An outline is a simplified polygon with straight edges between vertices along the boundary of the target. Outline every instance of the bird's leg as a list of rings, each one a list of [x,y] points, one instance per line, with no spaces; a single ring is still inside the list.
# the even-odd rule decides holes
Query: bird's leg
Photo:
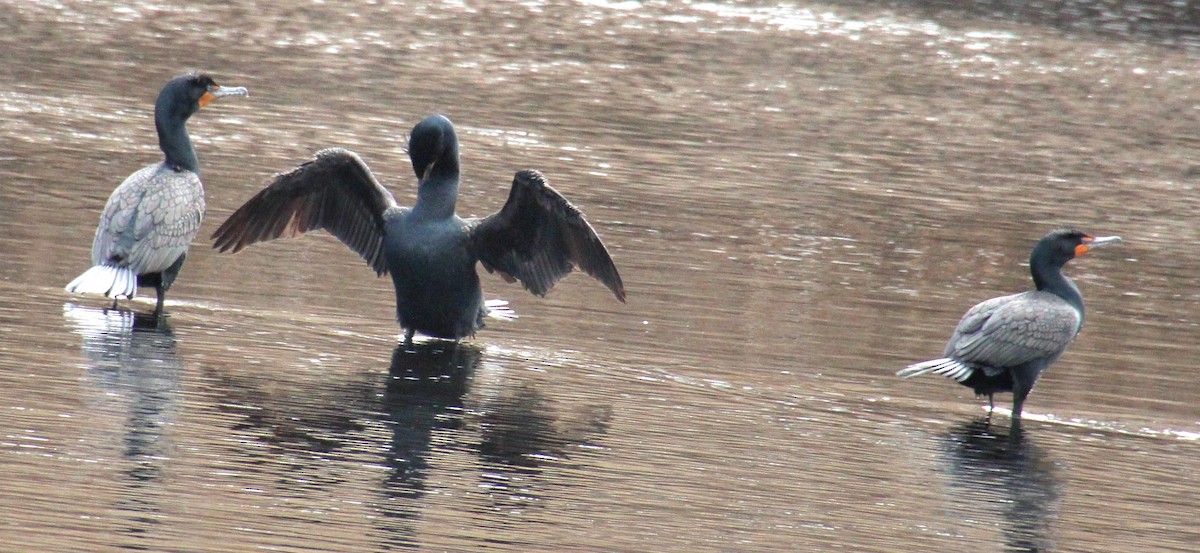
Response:
[[[155,287],[157,295],[157,301],[155,313],[156,318],[161,316],[166,293],[170,288],[178,275],[186,258],[186,253],[179,256],[167,269],[158,274],[155,280]]]
[[[412,350],[413,344],[413,337],[415,333],[415,329],[411,328],[405,330],[404,346],[408,350]]]
[[[1023,410],[1024,396],[1019,396],[1014,399],[1012,410],[1012,416],[1013,420],[1021,418],[1021,414]]]
[[[1024,402],[1030,391],[1030,388],[1023,383],[1014,378],[1014,397],[1012,411],[1012,417],[1015,422],[1020,419],[1022,415],[1023,407]]]
[[[1017,435],[1022,431],[1022,419],[1019,417],[1012,417],[1010,424],[1010,436]]]
[[[160,283],[155,286],[157,298],[156,306],[154,316],[156,319],[161,318],[164,304],[165,294],[164,286]]]
[[[118,304],[118,300],[117,298],[113,298],[113,302],[111,307],[110,308],[110,309],[114,310],[117,308]]]

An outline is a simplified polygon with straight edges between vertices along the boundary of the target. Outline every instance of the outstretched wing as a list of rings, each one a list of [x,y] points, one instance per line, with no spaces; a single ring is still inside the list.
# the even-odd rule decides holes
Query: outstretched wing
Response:
[[[606,285],[620,301],[625,302],[625,292],[620,276],[605,247],[581,212],[551,187],[541,173],[532,169],[516,172],[507,202],[500,211],[473,223],[470,229],[470,247],[489,272],[498,272],[509,281],[520,280],[526,289],[540,297],[576,267]]]
[[[283,236],[290,237],[315,229],[325,229],[361,256],[380,276],[388,272],[383,255],[384,217],[386,211],[397,206],[394,198],[374,177],[370,170],[358,155],[345,149],[332,148],[318,152],[314,159],[289,172],[277,175],[274,181],[234,212],[213,234],[214,248],[235,253],[253,243],[275,239]]]

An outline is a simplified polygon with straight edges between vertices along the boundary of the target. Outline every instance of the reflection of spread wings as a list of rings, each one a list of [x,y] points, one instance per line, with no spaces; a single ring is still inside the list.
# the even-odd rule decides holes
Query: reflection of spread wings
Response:
[[[947,347],[945,355],[960,361],[988,367],[1012,367],[1037,359],[1055,356],[1063,351],[1075,337],[1081,322],[1080,314],[1065,301],[1050,293],[1033,291],[989,300],[975,306],[964,316]]]
[[[543,295],[576,267],[606,285],[620,301],[625,302],[625,291],[619,274],[602,242],[580,212],[548,184],[542,174],[533,170],[524,170],[516,173],[508,199],[500,211],[482,219],[473,221],[469,231],[471,248],[489,272],[498,272],[508,280],[520,280],[527,290],[539,296]]]
[[[383,255],[384,215],[390,209],[397,208],[394,198],[374,177],[364,162],[355,153],[339,148],[318,151],[314,159],[289,172],[278,175],[273,182],[235,211],[213,234],[214,247],[222,251],[236,252],[251,244],[284,236],[291,237],[315,229],[325,229],[361,256],[380,276],[388,271]]]

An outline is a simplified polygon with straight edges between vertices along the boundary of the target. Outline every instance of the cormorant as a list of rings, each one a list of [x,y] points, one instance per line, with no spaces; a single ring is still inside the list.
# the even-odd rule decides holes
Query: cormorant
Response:
[[[138,286],[155,287],[157,296],[155,316],[161,315],[165,295],[182,267],[189,244],[198,232],[205,211],[204,192],[199,177],[198,161],[186,128],[186,122],[191,115],[217,98],[233,95],[248,95],[246,88],[218,86],[210,76],[202,74],[187,74],[173,78],[161,89],[155,105],[155,123],[160,145],[165,157],[162,162],[145,167],[129,176],[110,196],[101,215],[92,246],[92,267],[67,285],[66,292],[102,294],[115,300],[135,298]]]
[[[1036,290],[989,299],[972,307],[962,318],[945,348],[944,357],[910,365],[896,374],[906,378],[931,372],[953,378],[961,384],[973,388],[977,395],[988,395],[990,405],[996,392],[1013,392],[1012,414],[1014,425],[1020,420],[1024,402],[1038,377],[1063,353],[1079,332],[1084,318],[1084,307],[1079,289],[1062,272],[1063,266],[1072,259],[1096,248],[1121,241],[1120,237],[1094,237],[1074,229],[1057,229],[1038,241],[1030,254],[1030,267]]]
[[[239,208],[213,234],[215,249],[236,252],[251,244],[321,228],[328,231],[361,256],[380,275],[391,273],[397,298],[397,317],[409,346],[416,331],[432,337],[457,340],[474,335],[482,327],[492,301],[485,304],[475,263],[511,282],[518,280],[531,292],[541,297],[576,266],[608,287],[619,301],[625,302],[625,289],[607,250],[581,212],[550,186],[543,175],[534,169],[516,172],[506,204],[497,212],[484,218],[463,220],[454,213],[460,180],[458,140],[450,119],[436,114],[419,122],[410,133],[408,151],[419,185],[414,207],[400,207],[357,154],[338,148],[319,151],[314,159],[289,172],[275,176],[274,181]]]

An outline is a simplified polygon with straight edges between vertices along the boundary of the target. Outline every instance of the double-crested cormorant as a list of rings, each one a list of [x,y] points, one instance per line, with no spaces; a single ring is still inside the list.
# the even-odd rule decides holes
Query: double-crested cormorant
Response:
[[[1036,290],[991,299],[975,305],[962,318],[945,348],[944,357],[911,365],[896,374],[906,378],[930,372],[946,376],[974,389],[977,395],[988,395],[990,404],[995,392],[1014,392],[1012,415],[1015,424],[1020,418],[1024,402],[1040,374],[1062,354],[1080,330],[1084,316],[1084,306],[1079,290],[1060,270],[1068,261],[1093,249],[1121,241],[1120,237],[1094,237],[1073,229],[1059,229],[1048,234],[1035,245],[1030,256],[1030,267]]]
[[[433,337],[457,340],[474,335],[488,313],[475,266],[478,261],[490,272],[498,272],[509,282],[520,280],[527,290],[541,297],[576,267],[605,284],[622,303],[626,297],[622,281],[606,249],[580,211],[554,190],[537,170],[517,171],[506,203],[500,211],[480,219],[463,220],[454,213],[459,183],[458,139],[449,118],[435,114],[419,122],[412,130],[407,148],[418,183],[417,201],[412,208],[400,207],[359,156],[342,148],[320,150],[313,160],[275,178],[273,182],[234,212],[213,235],[215,249],[235,252],[257,242],[324,228],[361,256],[380,275],[391,273],[396,293],[398,322],[405,331],[405,344],[410,344],[415,331]]]
[[[162,88],[155,105],[155,122],[160,147],[165,155],[163,162],[145,167],[129,176],[110,196],[101,215],[92,246],[92,267],[66,286],[68,292],[102,294],[112,299],[135,298],[138,286],[153,286],[157,292],[156,316],[161,314],[165,295],[182,267],[189,244],[198,232],[205,209],[205,205],[197,158],[186,129],[186,120],[200,108],[220,97],[247,94],[245,87],[220,87],[206,74],[188,74],[173,78]]]

